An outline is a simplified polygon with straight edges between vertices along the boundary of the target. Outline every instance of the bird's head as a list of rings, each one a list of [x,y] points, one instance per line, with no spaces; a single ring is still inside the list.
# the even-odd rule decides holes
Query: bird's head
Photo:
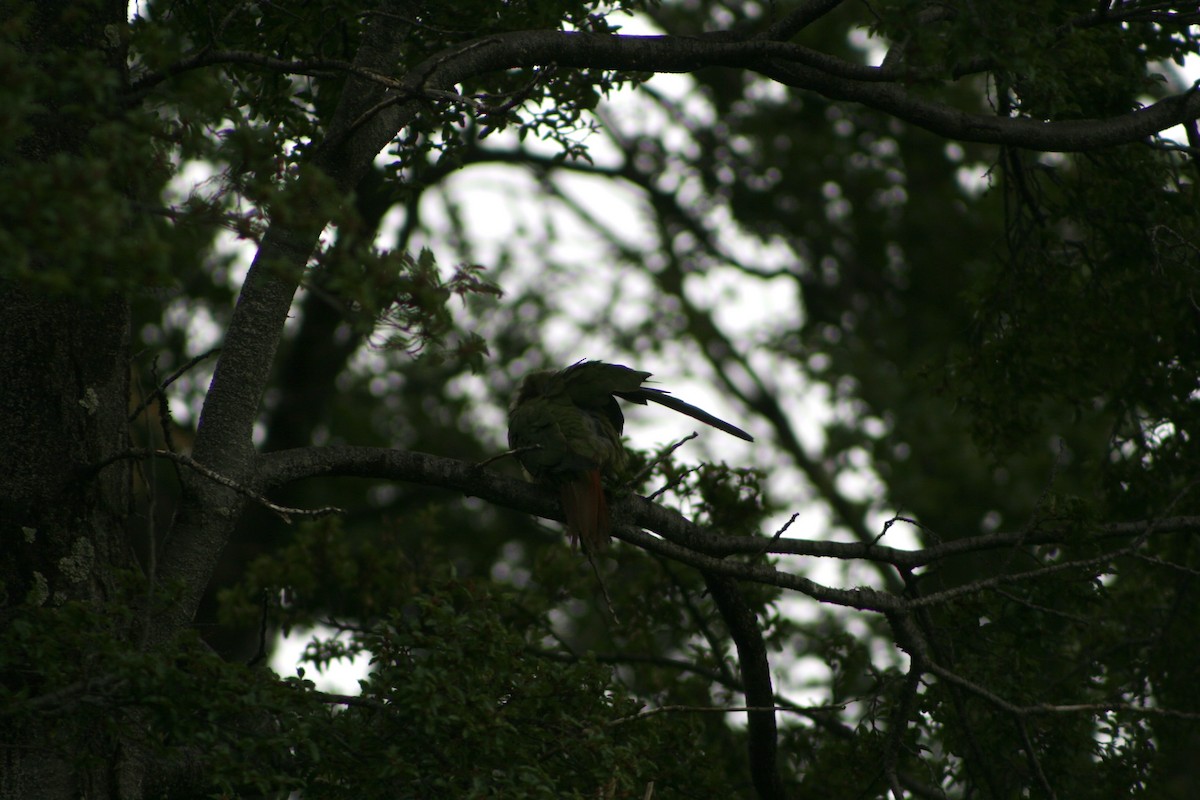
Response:
[[[534,399],[545,396],[549,391],[550,383],[557,373],[551,370],[545,370],[528,374],[522,381],[516,394],[511,403],[510,410]]]

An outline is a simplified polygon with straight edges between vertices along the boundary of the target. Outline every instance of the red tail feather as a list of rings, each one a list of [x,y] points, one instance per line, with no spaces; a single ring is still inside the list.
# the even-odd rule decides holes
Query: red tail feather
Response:
[[[588,553],[602,553],[608,546],[611,535],[611,522],[599,470],[591,470],[575,480],[563,485],[561,489],[561,497],[572,546],[577,546],[580,540]]]

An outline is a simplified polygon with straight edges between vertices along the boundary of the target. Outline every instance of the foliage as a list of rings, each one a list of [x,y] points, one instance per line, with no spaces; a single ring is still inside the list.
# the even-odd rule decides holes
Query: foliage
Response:
[[[733,791],[703,743],[668,761],[655,755],[681,741],[703,742],[700,720],[683,714],[636,719],[641,704],[611,684],[610,669],[587,659],[563,661],[529,655],[539,637],[549,635],[546,620],[519,619],[532,610],[516,604],[522,613],[514,619],[511,597],[489,595],[467,585],[451,585],[442,593],[417,598],[362,637],[362,645],[373,653],[375,668],[363,687],[364,704],[354,705],[338,717],[336,731],[344,737],[343,760],[321,765],[329,788],[317,781],[312,796],[356,796],[364,784],[337,777],[357,774],[362,752],[381,738],[388,740],[377,779],[366,783],[377,796],[445,797],[456,796],[590,797],[596,794],[637,795],[653,784],[661,796],[700,796],[712,791]]]
[[[719,3],[494,2],[141,3],[132,19],[99,0],[63,10],[20,2],[0,25],[0,245],[3,319],[0,483],[46,489],[36,510],[0,497],[6,559],[0,577],[0,727],[11,762],[45,759],[31,774],[68,776],[59,796],[548,797],[1186,797],[1199,779],[1193,753],[1200,744],[1196,533],[1200,414],[1200,238],[1194,97],[1172,67],[1198,51],[1194,14],[1156,3]],[[652,369],[665,387],[755,431],[756,447],[725,453],[715,436],[687,442],[645,426],[669,412],[632,408],[628,485],[609,487],[621,542],[594,560],[564,547],[551,493],[521,484],[503,449],[504,407],[523,374],[587,356]],[[307,672],[280,678],[263,666],[275,633],[321,625],[306,654],[314,669],[366,654],[372,667],[353,698],[319,691]],[[1126,131],[1164,107],[1183,109],[1187,145],[1140,131],[1101,148],[1085,136]],[[105,330],[129,332],[119,355],[100,349],[101,330],[50,335],[105,316]],[[10,445],[44,422],[75,450]],[[669,33],[666,42],[614,37],[641,26]],[[441,84],[442,69],[489,63]]]

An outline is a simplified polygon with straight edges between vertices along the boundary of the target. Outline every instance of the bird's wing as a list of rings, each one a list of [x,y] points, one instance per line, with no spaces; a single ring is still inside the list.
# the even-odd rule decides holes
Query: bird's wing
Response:
[[[511,449],[534,448],[518,454],[518,458],[529,473],[536,478],[547,480],[570,477],[580,472],[598,469],[605,473],[618,469],[625,458],[619,434],[606,414],[589,412],[576,406],[563,394],[532,399],[512,409],[509,416],[509,442]]]

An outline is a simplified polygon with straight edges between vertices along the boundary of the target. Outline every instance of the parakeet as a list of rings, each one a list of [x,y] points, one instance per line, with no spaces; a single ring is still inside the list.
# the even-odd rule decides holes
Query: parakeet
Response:
[[[651,373],[597,361],[581,361],[563,370],[533,372],[524,379],[509,410],[509,444],[531,479],[559,488],[569,534],[573,544],[581,540],[586,551],[594,553],[606,548],[610,539],[611,523],[601,478],[619,473],[627,457],[621,441],[624,418],[616,397],[643,405],[653,401],[745,440],[754,441],[748,433],[660,390],[641,386]]]

